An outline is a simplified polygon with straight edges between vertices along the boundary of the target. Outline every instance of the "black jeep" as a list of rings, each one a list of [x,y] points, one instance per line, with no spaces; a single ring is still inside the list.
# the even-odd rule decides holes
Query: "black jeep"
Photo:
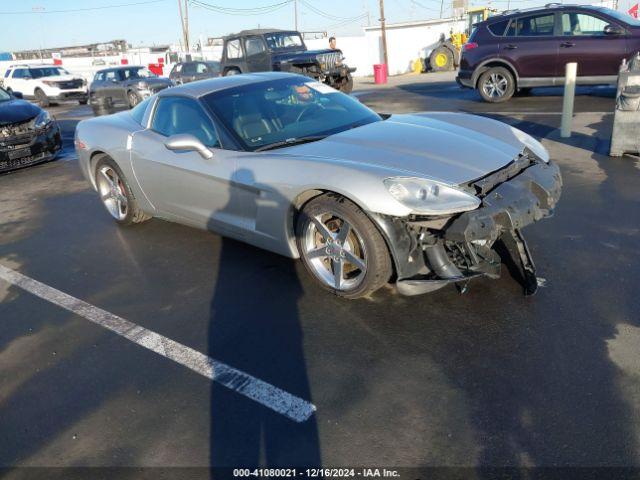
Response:
[[[353,80],[351,74],[356,68],[350,68],[343,63],[344,57],[340,50],[332,49],[308,51],[300,32],[272,29],[243,30],[242,32],[225,37],[221,63],[222,76],[250,72],[273,71],[282,71],[306,75],[346,93],[352,92]]]

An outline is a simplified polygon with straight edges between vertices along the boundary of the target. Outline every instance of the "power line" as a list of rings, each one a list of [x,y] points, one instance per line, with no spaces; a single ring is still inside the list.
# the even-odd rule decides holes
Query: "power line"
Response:
[[[44,14],[71,13],[100,10],[115,8],[129,7],[133,6],[144,5],[165,2],[168,0],[148,0],[144,1],[122,4],[109,5],[96,7],[89,7],[76,9],[54,10],[41,10],[33,11],[35,10],[25,11],[1,11],[0,15],[14,15],[37,14],[37,15]]]
[[[278,10],[291,3],[294,0],[285,0],[279,3],[268,5],[262,7],[246,8],[241,8],[225,7],[208,3],[198,0],[190,0],[191,4],[214,12],[229,15],[260,15],[274,12],[274,11]]]
[[[350,21],[359,19],[363,17],[363,14],[352,17],[342,17],[333,15],[323,11],[314,6],[306,0],[299,0],[301,3],[314,13],[330,20],[339,21]]]

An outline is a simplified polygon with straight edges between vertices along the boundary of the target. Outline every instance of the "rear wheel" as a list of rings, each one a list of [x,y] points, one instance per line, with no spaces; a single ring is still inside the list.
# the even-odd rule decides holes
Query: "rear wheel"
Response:
[[[44,108],[49,107],[50,103],[50,102],[47,96],[44,92],[44,91],[39,88],[35,90],[34,95],[37,102],[40,106],[40,107]]]
[[[300,254],[307,269],[324,288],[339,296],[353,299],[365,296],[377,290],[387,283],[392,273],[391,259],[384,239],[374,224],[358,206],[341,196],[334,194],[324,194],[312,200],[305,205],[297,221],[297,243]]]
[[[508,100],[514,95],[515,89],[515,81],[513,76],[510,71],[503,67],[491,67],[480,75],[477,86],[480,95],[486,102],[495,103],[500,103]]]
[[[109,213],[114,219],[118,223],[122,225],[130,225],[136,223],[140,223],[152,218],[140,209],[126,180],[120,169],[114,161],[109,157],[105,155],[96,163],[95,178],[98,193],[103,204]]]
[[[443,46],[435,48],[430,57],[430,66],[433,71],[438,71],[453,70],[453,55],[451,51],[447,48]]]

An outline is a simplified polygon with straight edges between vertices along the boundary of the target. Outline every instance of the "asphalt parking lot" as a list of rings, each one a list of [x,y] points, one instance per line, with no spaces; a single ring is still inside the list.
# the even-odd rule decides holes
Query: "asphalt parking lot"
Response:
[[[78,105],[51,107],[64,130],[64,152],[58,161],[0,176],[0,264],[267,383],[316,408],[308,418],[298,421],[172,360],[169,345],[161,356],[81,316],[0,280],[0,466],[296,466],[481,467],[640,467],[640,256],[640,159],[607,157],[615,91],[603,88],[579,89],[572,139],[559,138],[561,89],[542,89],[500,105],[482,104],[475,92],[458,90],[450,74],[396,78],[384,89],[363,80],[355,91],[362,102],[381,112],[452,110],[488,115],[511,124],[541,139],[561,167],[566,186],[555,216],[524,230],[543,284],[536,296],[527,299],[505,268],[501,280],[475,280],[463,296],[453,287],[418,297],[401,297],[389,288],[366,300],[346,301],[319,290],[300,263],[209,233],[157,220],[131,228],[117,228],[80,175],[72,148],[74,125],[92,111]]]

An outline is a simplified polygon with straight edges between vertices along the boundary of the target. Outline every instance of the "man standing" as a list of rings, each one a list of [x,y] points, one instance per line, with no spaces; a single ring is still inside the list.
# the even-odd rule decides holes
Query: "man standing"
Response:
[[[332,36],[332,37],[329,38],[329,45],[330,49],[336,49],[336,38]]]

